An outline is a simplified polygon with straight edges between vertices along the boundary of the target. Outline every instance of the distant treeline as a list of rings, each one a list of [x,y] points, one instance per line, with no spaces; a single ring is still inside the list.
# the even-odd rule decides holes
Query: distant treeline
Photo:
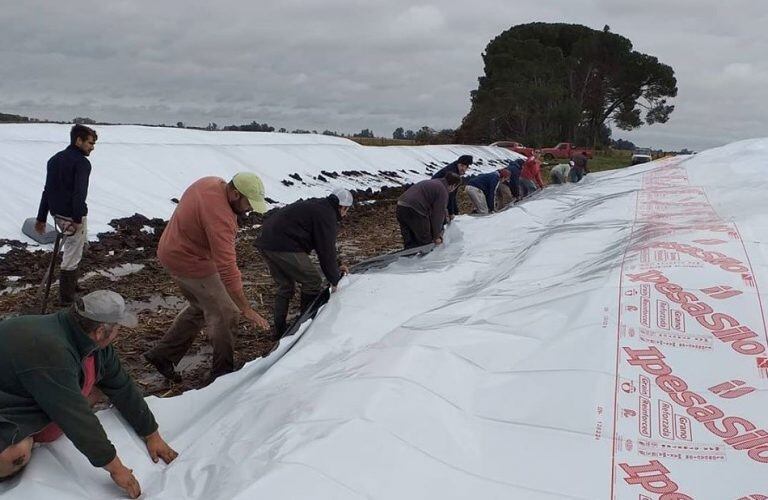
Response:
[[[363,129],[359,132],[351,134],[345,134],[327,129],[323,131],[300,129],[288,130],[284,128],[277,129],[269,124],[253,121],[249,124],[237,125],[229,125],[221,128],[215,123],[211,122],[205,127],[188,126],[178,121],[176,125],[156,124],[130,124],[155,127],[167,127],[214,131],[272,132],[300,134],[316,134],[353,139],[362,144],[369,145],[439,144],[452,144],[457,143],[457,131],[453,129],[443,129],[438,131],[428,126],[424,126],[416,131],[399,127],[395,129],[390,138],[383,136],[376,136],[372,130],[368,128]],[[47,120],[28,117],[15,114],[0,113],[0,123],[76,123],[90,125],[126,125],[118,123],[99,122],[89,117],[77,117],[68,122]],[[636,145],[630,141],[622,139],[615,140],[610,138],[609,130],[601,143],[597,145],[597,149],[609,148],[619,150],[633,150],[637,149]],[[682,149],[679,154],[690,154],[689,149]]]

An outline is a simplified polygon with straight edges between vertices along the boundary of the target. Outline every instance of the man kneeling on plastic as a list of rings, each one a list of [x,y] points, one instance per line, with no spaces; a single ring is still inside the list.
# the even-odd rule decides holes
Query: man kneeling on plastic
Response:
[[[94,387],[98,387],[111,401],[124,418],[145,442],[150,456],[155,463],[160,458],[168,464],[179,455],[161,438],[153,415],[131,378],[124,370],[111,342],[117,337],[121,325],[131,328],[136,326],[136,318],[126,311],[124,299],[115,292],[100,290],[86,295],[68,309],[50,315],[17,317],[0,322],[0,480],[9,479],[21,471],[31,459],[33,443],[49,443],[65,434],[95,467],[102,467],[110,473],[112,480],[133,499],[141,494],[140,485],[129,468],[123,465],[97,417],[92,411],[88,399]]]

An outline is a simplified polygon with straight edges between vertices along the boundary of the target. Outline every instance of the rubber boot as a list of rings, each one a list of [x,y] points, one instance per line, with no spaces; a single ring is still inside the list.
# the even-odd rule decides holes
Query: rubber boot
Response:
[[[76,294],[81,295],[86,290],[80,285],[79,278],[81,277],[81,273],[78,267],[75,271],[75,290]]]
[[[277,296],[275,297],[274,312],[274,328],[272,336],[273,340],[279,340],[285,332],[287,328],[286,320],[289,308],[289,299],[284,297]]]
[[[75,292],[77,281],[77,270],[60,270],[59,287],[59,306],[69,306],[75,301]]]

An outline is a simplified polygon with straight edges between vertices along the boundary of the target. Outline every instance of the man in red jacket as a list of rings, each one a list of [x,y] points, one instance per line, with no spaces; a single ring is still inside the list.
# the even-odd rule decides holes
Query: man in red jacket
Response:
[[[205,177],[195,182],[185,191],[160,240],[158,247],[158,258],[190,304],[177,315],[172,325],[155,347],[144,354],[145,359],[169,380],[180,382],[181,377],[174,368],[191,346],[197,334],[205,327],[207,335],[213,346],[213,358],[210,381],[234,370],[233,338],[241,314],[260,330],[269,330],[269,323],[252,309],[244,294],[241,274],[237,266],[235,244],[237,229],[237,217],[253,210],[260,213],[266,212],[263,184],[257,175],[249,172],[240,172],[229,182],[217,177]]]

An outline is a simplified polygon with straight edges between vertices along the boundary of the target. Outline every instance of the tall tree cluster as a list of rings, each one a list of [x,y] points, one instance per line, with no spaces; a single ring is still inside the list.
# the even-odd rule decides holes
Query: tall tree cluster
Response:
[[[495,38],[488,45],[484,54],[485,74],[479,78],[479,88],[471,93],[472,107],[459,129],[457,138],[462,142],[490,143],[496,140],[514,139],[532,146],[544,146],[567,140],[579,140],[597,144],[610,140],[606,124],[611,123],[622,130],[631,130],[642,125],[666,122],[675,107],[667,101],[678,94],[673,69],[652,56],[635,51],[627,38],[611,32],[608,25],[601,31],[574,24],[531,23],[513,27]]]

